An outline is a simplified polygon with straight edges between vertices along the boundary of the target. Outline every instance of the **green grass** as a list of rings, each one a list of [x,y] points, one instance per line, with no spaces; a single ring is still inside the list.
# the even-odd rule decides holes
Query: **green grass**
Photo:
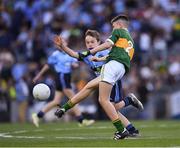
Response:
[[[140,130],[141,136],[137,138],[130,138],[123,140],[116,141],[112,140],[113,135],[114,131],[114,128],[110,122],[96,122],[93,126],[89,127],[78,127],[76,122],[68,123],[61,123],[63,122],[45,124],[41,124],[40,128],[36,128],[31,124],[0,124],[0,147],[6,146],[7,147],[41,147],[39,146],[46,147],[50,147],[54,146],[59,147],[115,147],[126,147],[124,146],[133,147],[155,147],[153,146],[164,147],[166,146],[171,147],[180,146],[180,121],[134,121],[135,126]]]

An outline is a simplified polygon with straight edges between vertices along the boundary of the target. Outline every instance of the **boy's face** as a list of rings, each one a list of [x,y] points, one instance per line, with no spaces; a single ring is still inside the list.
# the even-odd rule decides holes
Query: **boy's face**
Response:
[[[94,48],[100,44],[100,41],[96,41],[98,40],[94,37],[88,35],[88,36],[85,37],[85,40],[86,48],[90,49]]]
[[[118,29],[122,27],[121,23],[118,21],[112,23],[113,30],[116,29]]]

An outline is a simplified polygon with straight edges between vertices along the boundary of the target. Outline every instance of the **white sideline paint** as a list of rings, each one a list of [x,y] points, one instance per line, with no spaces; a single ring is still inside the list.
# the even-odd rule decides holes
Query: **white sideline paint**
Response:
[[[0,133],[0,137],[2,137],[6,135],[6,133]]]
[[[63,136],[61,137],[54,137],[57,139],[78,139],[82,140],[80,139],[85,140],[90,140],[88,139],[93,140],[106,139],[113,139],[109,137],[83,137],[77,136],[79,137],[73,136],[75,137],[70,136],[66,137],[67,136]]]
[[[31,139],[44,139],[46,137],[38,136],[14,136],[15,138],[19,138],[22,139],[20,138]]]
[[[98,127],[87,127],[89,128],[85,127],[71,128],[61,128],[53,129],[53,131],[58,131],[71,130],[82,130],[87,129],[85,130],[98,129],[110,129],[114,127],[108,126],[100,126]]]
[[[14,136],[10,135],[2,135],[3,138],[12,138]]]
[[[0,137],[7,138],[19,138],[32,139],[42,139],[46,137],[38,136],[23,136],[11,135],[13,134],[17,134],[26,133],[29,131],[27,130],[19,130],[21,131],[16,131],[4,133],[0,133]],[[37,130],[34,130],[35,133]],[[45,131],[43,130],[38,130],[41,131]]]
[[[37,136],[39,137],[35,136],[20,136],[6,135],[2,135],[4,136],[0,136],[0,137],[7,138],[17,138],[24,139],[22,138],[27,139],[42,139],[46,137]]]

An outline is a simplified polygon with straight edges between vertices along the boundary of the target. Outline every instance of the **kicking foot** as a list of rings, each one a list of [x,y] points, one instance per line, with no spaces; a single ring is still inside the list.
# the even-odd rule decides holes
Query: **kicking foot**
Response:
[[[36,113],[33,113],[32,116],[32,120],[33,124],[37,127],[39,127],[39,119]]]
[[[95,121],[96,120],[89,120],[85,119],[82,121],[83,122],[78,124],[80,128],[81,127],[88,126],[92,125]]]
[[[129,137],[139,137],[140,135],[139,131],[136,129],[132,131],[128,131],[129,133]]]
[[[116,140],[124,139],[129,136],[129,133],[125,128],[123,132],[118,132],[120,131],[115,132],[114,137],[113,139]]]
[[[131,105],[142,111],[144,109],[143,105],[137,98],[133,93],[131,93],[128,95],[130,99]]]
[[[64,115],[65,111],[63,108],[58,108],[60,109],[57,109],[55,113],[54,112],[55,116],[57,116],[59,118],[60,118]]]

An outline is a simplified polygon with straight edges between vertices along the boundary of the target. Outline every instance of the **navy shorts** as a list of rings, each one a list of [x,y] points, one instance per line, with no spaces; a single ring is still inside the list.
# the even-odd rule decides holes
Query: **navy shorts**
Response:
[[[116,103],[117,103],[121,101],[123,96],[122,93],[122,85],[121,80],[118,80],[113,87],[111,92],[110,101]]]
[[[56,90],[61,91],[64,89],[71,89],[72,88],[71,83],[71,73],[64,73],[66,74],[62,73],[57,73],[56,75],[55,82],[56,86]]]

